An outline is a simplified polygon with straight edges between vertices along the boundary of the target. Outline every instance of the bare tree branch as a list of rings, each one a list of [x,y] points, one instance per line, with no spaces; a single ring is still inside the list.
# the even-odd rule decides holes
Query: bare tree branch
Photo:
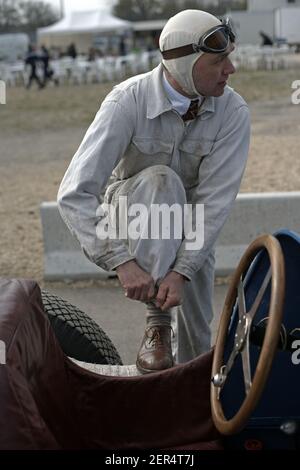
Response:
[[[20,0],[0,0],[0,33],[13,32],[33,32],[39,27],[47,26],[58,20],[58,16],[50,4],[42,1],[37,2]]]

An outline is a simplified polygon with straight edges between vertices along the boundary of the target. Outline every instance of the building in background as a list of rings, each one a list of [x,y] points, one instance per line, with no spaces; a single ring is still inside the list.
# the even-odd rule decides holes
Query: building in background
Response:
[[[264,33],[272,39],[276,43],[298,44],[298,39],[300,32],[300,0],[248,0],[248,9],[244,11],[236,11],[228,12],[233,24],[235,30],[237,34],[237,44],[261,44],[261,37],[260,32]],[[290,10],[287,16],[285,10]],[[285,22],[283,25],[281,20]]]
[[[29,45],[29,35],[22,33],[12,33],[8,34],[0,34],[0,61],[13,62],[18,60],[22,60],[27,52]]]
[[[158,48],[158,43],[160,34],[167,20],[155,20],[131,22],[115,17],[107,11],[97,10],[91,11],[75,11],[66,15],[63,19],[48,27],[38,29],[38,40],[39,44],[45,44],[48,48],[55,49],[66,50],[70,44],[75,44],[79,54],[88,54],[91,49],[97,50],[104,55],[125,55],[131,52],[151,51]]]
[[[255,11],[255,12],[262,11],[272,11],[278,8],[280,8],[290,6],[300,6],[300,0],[247,0],[248,8],[248,12]]]
[[[140,50],[146,50],[150,51],[154,49],[158,49],[159,45],[159,37],[162,30],[167,21],[165,18],[161,20],[138,21],[132,22],[133,34],[133,49]]]

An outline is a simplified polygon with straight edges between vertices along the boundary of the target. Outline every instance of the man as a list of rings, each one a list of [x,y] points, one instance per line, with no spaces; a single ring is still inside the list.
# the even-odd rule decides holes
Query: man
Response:
[[[262,39],[261,46],[272,46],[273,44],[273,42],[271,38],[267,34],[262,31],[260,31],[259,34],[260,35]]]
[[[115,87],[104,101],[68,169],[60,187],[58,201],[62,217],[79,241],[88,258],[104,269],[115,269],[127,297],[144,302],[147,310],[145,333],[136,363],[139,370],[144,373],[165,369],[174,365],[171,347],[172,338],[171,317],[175,341],[174,353],[178,362],[186,362],[210,348],[210,323],[213,313],[212,302],[214,275],[214,245],[237,194],[247,158],[249,141],[249,112],[245,101],[226,85],[228,78],[235,70],[228,56],[234,49],[234,35],[230,27],[208,13],[198,10],[185,10],[172,17],[165,26],[160,37],[162,64],[150,72],[130,79]],[[151,208],[193,208],[188,217],[183,217],[184,211],[175,213],[172,228],[172,236],[165,238],[161,235],[146,236],[150,227],[156,224]],[[199,206],[204,204],[204,241],[191,246],[190,235],[194,233],[196,240],[203,228],[196,220]],[[127,224],[137,212],[137,205],[143,216],[138,237],[131,233]],[[99,197],[112,174],[112,180],[106,189],[104,202],[116,211],[108,217]],[[192,221],[191,228],[178,237],[174,232],[190,217]],[[102,235],[106,230],[111,233],[117,227],[118,237]],[[119,235],[126,226],[127,238]]]
[[[28,89],[30,88],[32,83],[35,80],[37,83],[40,90],[44,87],[44,84],[38,75],[36,69],[37,69],[37,65],[39,61],[39,57],[36,50],[36,46],[34,45],[29,45],[28,51],[26,56],[25,59],[25,65],[30,67],[30,73],[26,87]]]
[[[57,77],[54,77],[54,72],[49,65],[50,57],[49,52],[45,45],[41,45],[39,57],[43,67],[43,83],[45,87],[47,83],[47,82],[52,80],[57,87],[59,85],[59,81]]]

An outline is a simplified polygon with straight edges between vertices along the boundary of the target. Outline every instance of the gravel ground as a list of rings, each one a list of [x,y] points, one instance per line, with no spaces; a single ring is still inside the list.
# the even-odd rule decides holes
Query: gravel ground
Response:
[[[77,148],[91,119],[89,114],[82,119],[75,118],[60,126],[59,122],[39,126],[39,118],[37,113],[28,113],[28,123],[23,118],[22,125],[18,122],[19,116],[17,107],[11,114],[8,107],[2,115],[2,124],[5,117],[10,123],[0,127],[1,148],[0,165],[0,210],[1,230],[0,275],[4,277],[15,277],[34,278],[43,286],[43,247],[39,208],[40,202],[55,200],[59,183],[70,160]],[[241,192],[295,191],[300,190],[300,160],[299,156],[300,140],[300,106],[291,104],[290,91],[284,96],[280,95],[269,100],[255,100],[250,103],[252,119],[252,134],[249,160],[241,188]],[[22,101],[22,113],[26,118],[26,102],[22,95],[25,91],[21,89]],[[38,101],[40,92],[31,90],[30,95],[31,99],[36,95]],[[300,78],[300,70],[295,75],[295,79]],[[13,125],[15,116],[17,124]],[[98,108],[97,102],[94,109]]]

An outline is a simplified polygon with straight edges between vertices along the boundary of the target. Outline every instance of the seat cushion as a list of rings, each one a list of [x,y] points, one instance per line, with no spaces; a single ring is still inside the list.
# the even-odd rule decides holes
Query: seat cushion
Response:
[[[6,364],[0,364],[0,449],[173,449],[220,449],[220,441],[211,419],[209,391],[212,351],[188,363],[158,373],[132,377],[118,377],[96,374],[79,366],[63,354],[43,308],[39,286],[33,281],[15,280],[0,280],[0,340],[6,344]]]

